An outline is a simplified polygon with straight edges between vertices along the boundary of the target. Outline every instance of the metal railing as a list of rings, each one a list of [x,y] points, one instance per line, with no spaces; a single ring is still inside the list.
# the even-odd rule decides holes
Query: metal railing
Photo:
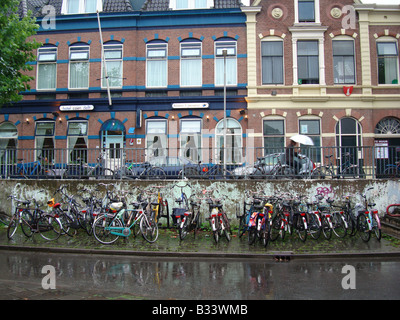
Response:
[[[399,158],[400,154],[400,147],[396,146],[379,147],[375,146],[351,147],[302,147],[299,157],[294,158],[294,162],[289,164],[284,148],[227,148],[227,167],[225,172],[223,164],[223,150],[214,148],[196,148],[195,159],[190,159],[182,156],[181,150],[174,148],[154,150],[139,148],[106,149],[102,148],[84,149],[0,149],[0,172],[1,178],[47,178],[69,179],[78,178],[130,179],[170,179],[189,178],[212,179],[235,179],[244,178],[267,179],[285,178],[326,179],[357,178],[395,178],[400,176]]]

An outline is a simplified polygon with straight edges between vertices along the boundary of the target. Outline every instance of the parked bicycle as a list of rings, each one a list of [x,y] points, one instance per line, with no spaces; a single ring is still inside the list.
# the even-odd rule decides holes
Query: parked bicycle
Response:
[[[14,196],[8,196],[12,199],[17,202],[17,206],[7,228],[7,235],[9,239],[13,238],[19,226],[21,226],[22,231],[26,237],[31,237],[35,233],[39,233],[41,237],[47,240],[55,240],[59,238],[61,234],[62,227],[56,216],[45,212],[39,208],[39,203],[35,199],[27,200],[18,199]],[[34,201],[34,207],[30,209],[29,205]]]
[[[66,170],[64,171],[63,178],[67,179],[76,178],[114,178],[114,171],[109,168],[105,167],[104,163],[105,153],[101,151],[97,158],[97,162],[94,164],[85,163],[85,159],[81,158],[76,158],[76,164],[68,164]]]
[[[363,199],[362,210],[358,210],[357,225],[357,229],[360,234],[361,239],[365,242],[369,242],[372,232],[374,233],[378,241],[380,241],[382,236],[381,231],[381,225],[378,210],[374,209],[376,205],[375,203],[369,202],[366,193],[360,195]],[[373,189],[373,187],[371,187],[366,190],[366,192]]]
[[[126,216],[125,214],[126,204],[123,202],[112,203],[110,206],[111,211],[108,213],[101,213],[95,220],[93,226],[93,233],[96,240],[103,244],[111,244],[118,240],[120,236],[126,238],[133,234],[135,237],[135,232],[131,232],[135,225],[139,223],[140,232],[145,240],[150,243],[154,243],[158,237],[158,225],[152,212],[145,211],[148,202],[144,200],[140,207],[128,211]],[[125,215],[128,219],[123,219]]]
[[[207,203],[209,207],[209,217],[206,219],[209,220],[214,239],[218,244],[220,236],[224,235],[228,242],[231,240],[231,230],[229,221],[225,211],[223,210],[222,199],[218,198],[212,198],[211,196],[207,196]],[[210,190],[205,190],[204,193],[210,193]]]
[[[41,157],[43,156],[37,156],[37,160],[32,162],[29,162],[25,163],[23,158],[18,159],[19,163],[17,164],[15,173],[17,177],[22,177],[27,179],[32,178],[55,177],[55,173],[53,169],[48,166],[50,165],[43,165],[43,160],[45,163],[48,159]]]

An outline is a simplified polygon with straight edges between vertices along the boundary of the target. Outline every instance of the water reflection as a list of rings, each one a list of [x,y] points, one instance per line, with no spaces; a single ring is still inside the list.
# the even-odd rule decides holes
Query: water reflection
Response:
[[[363,262],[353,260],[340,262],[326,261],[295,261],[279,263],[271,260],[265,261],[203,260],[145,259],[138,257],[82,256],[67,255],[18,253],[5,253],[0,256],[2,279],[36,282],[39,288],[43,275],[40,271],[44,265],[53,265],[56,270],[57,288],[95,292],[106,294],[112,292],[126,293],[153,299],[276,299],[299,298],[303,299],[308,297],[328,299],[351,294],[341,289],[342,269],[345,264],[352,264],[357,272],[357,288],[368,290],[372,283],[363,284],[360,277],[375,278],[381,282],[380,286],[384,289],[385,283],[397,283],[397,289],[400,283],[394,271],[399,266],[399,262],[387,262],[374,260]]]

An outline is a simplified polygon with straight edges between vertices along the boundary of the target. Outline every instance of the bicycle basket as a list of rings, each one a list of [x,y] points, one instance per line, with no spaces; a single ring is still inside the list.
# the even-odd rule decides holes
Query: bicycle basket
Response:
[[[53,207],[55,203],[54,200],[54,198],[50,199],[48,202],[47,200],[47,204],[49,207]]]

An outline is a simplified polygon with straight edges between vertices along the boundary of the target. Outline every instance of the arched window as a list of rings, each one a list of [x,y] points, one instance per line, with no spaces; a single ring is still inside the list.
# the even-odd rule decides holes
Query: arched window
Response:
[[[378,134],[400,134],[400,121],[397,119],[392,117],[389,117],[382,119],[377,125],[375,129],[375,133]]]
[[[69,89],[89,89],[89,66],[90,48],[88,44],[83,42],[77,42],[79,43],[72,44],[69,48]]]
[[[225,119],[227,123],[226,138],[226,164],[237,164],[242,162],[242,128],[240,124],[237,120],[230,118]],[[223,162],[224,158],[224,120],[220,120],[216,127],[216,146],[217,156],[216,156],[218,163]]]
[[[18,133],[17,129],[13,123],[9,122],[5,122],[0,125],[0,163],[12,163],[15,158],[15,151],[17,144]]]

